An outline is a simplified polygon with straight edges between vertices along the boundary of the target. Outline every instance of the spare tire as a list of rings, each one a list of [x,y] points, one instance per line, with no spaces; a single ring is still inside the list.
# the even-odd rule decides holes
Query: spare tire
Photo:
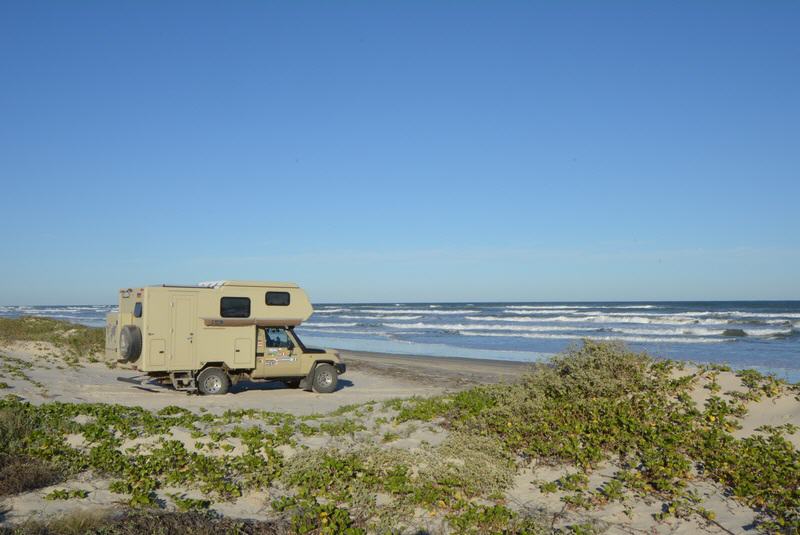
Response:
[[[126,325],[122,327],[120,334],[119,353],[121,358],[132,362],[137,360],[141,354],[142,348],[142,336],[141,331],[136,325]]]

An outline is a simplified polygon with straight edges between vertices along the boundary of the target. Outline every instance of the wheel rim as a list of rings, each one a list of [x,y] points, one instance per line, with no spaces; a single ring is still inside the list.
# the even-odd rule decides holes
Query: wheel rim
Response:
[[[322,370],[324,371],[319,372],[317,376],[318,376],[318,384],[321,386],[330,386],[333,382],[333,377],[331,373],[326,370]]]
[[[219,391],[222,386],[222,382],[220,378],[216,376],[211,376],[206,378],[203,383],[205,391],[209,393],[215,393]]]

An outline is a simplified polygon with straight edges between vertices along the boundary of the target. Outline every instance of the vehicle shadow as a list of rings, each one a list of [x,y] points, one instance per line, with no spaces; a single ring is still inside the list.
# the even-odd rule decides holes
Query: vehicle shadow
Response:
[[[228,393],[235,394],[250,391],[294,390],[299,389],[289,387],[281,381],[268,381],[260,380],[256,381],[248,380],[241,380],[235,385],[231,385]],[[133,388],[142,391],[152,393],[174,393],[178,392],[170,384],[166,384],[155,378],[143,381],[141,379],[125,377],[117,377],[118,381],[131,384]],[[354,386],[353,382],[347,379],[339,378],[335,392]]]
[[[243,380],[234,385],[231,386],[229,393],[235,394],[247,391],[259,391],[284,390],[291,391],[300,389],[287,387],[282,381],[253,381]],[[354,386],[353,382],[349,380],[340,378],[337,385],[335,392]]]

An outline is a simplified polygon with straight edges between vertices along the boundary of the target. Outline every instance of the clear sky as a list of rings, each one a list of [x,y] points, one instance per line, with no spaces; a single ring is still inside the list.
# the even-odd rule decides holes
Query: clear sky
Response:
[[[226,279],[293,280],[307,287],[314,301],[799,299],[800,288],[800,2],[206,2],[3,2],[0,6],[0,304],[112,303],[120,286]]]

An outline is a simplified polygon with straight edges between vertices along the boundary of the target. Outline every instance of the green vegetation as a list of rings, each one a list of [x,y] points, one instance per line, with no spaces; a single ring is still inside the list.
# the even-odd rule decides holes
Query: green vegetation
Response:
[[[348,452],[332,449],[304,452],[295,456],[285,465],[282,480],[300,498],[305,499],[299,505],[305,507],[312,498],[324,498],[332,503],[346,504],[359,523],[375,528],[387,528],[398,523],[399,518],[411,518],[416,507],[421,507],[433,512],[459,511],[468,505],[470,499],[495,495],[509,486],[515,471],[513,462],[492,439],[455,434],[438,447],[426,447],[413,453],[393,448],[364,447]],[[378,493],[391,497],[387,504],[378,507],[376,500]],[[285,510],[290,507],[283,503],[280,510]]]
[[[32,341],[49,343],[73,357],[88,356],[102,352],[105,344],[105,335],[103,329],[84,326],[63,321],[40,317],[25,316],[20,318],[0,318],[0,342]]]
[[[44,500],[59,500],[82,499],[86,498],[90,492],[82,489],[67,490],[63,489],[57,489],[44,496]]]
[[[515,386],[484,386],[449,396],[398,402],[394,405],[399,411],[396,421],[443,419],[447,426],[465,433],[496,438],[506,450],[524,458],[575,466],[587,473],[603,461],[616,460],[626,469],[618,475],[628,490],[640,495],[654,495],[668,501],[687,500],[687,483],[695,471],[725,486],[743,503],[762,512],[763,528],[777,530],[800,530],[800,454],[784,436],[795,429],[787,427],[764,429],[765,433],[739,440],[731,434],[746,409],[740,401],[727,401],[713,393],[703,408],[697,408],[687,393],[698,376],[675,374],[677,364],[630,352],[620,345],[587,341],[581,346],[553,359],[551,367],[540,369]],[[749,372],[740,374],[750,392],[757,391],[777,396],[781,383],[773,378]],[[555,491],[551,484],[543,488]]]
[[[170,493],[169,496],[178,508],[178,510],[183,512],[195,510],[204,510],[209,508],[211,504],[211,500],[189,498],[182,494]]]
[[[2,354],[0,354],[0,377],[19,380],[26,381],[41,389],[45,388],[43,384],[33,379],[25,372],[34,366],[25,360]],[[0,387],[5,388],[10,386],[3,382]]]
[[[748,389],[746,393],[742,394],[738,393],[730,393],[736,397],[739,397],[748,401],[760,401],[764,395],[769,398],[773,398],[784,393],[786,389],[790,386],[784,381],[771,376],[762,374],[755,370],[742,370],[736,374],[741,380],[744,386]]]
[[[578,516],[614,501],[626,510],[633,499],[657,500],[663,506],[653,519],[662,523],[685,518],[714,523],[715,518],[693,486],[693,480],[711,480],[732,497],[758,512],[761,530],[791,532],[800,528],[800,455],[785,435],[798,431],[793,426],[767,427],[744,439],[733,435],[750,402],[784,394],[797,387],[754,372],[739,372],[745,392],[722,393],[717,379],[724,370],[716,366],[683,371],[677,363],[655,360],[615,344],[587,342],[553,359],[550,367],[539,367],[517,384],[484,386],[452,394],[343,407],[331,414],[302,417],[256,410],[228,411],[219,415],[171,406],[156,412],[119,405],[55,403],[33,405],[13,395],[0,401],[0,494],[14,494],[51,485],[88,470],[114,479],[109,489],[122,495],[133,512],[126,513],[133,525],[154,527],[155,518],[163,519],[162,534],[179,518],[197,524],[200,534],[215,528],[237,531],[239,524],[213,516],[214,503],[235,500],[250,490],[270,491],[277,522],[268,527],[298,533],[360,533],[419,528],[421,518],[432,518],[458,533],[597,533],[603,525],[516,509],[508,493],[521,469],[536,465],[558,468],[558,474],[533,486]],[[428,430],[437,439],[411,450],[392,446],[397,439]],[[127,533],[116,520],[96,520],[84,532]],[[79,499],[87,492],[56,489],[45,495],[47,499]],[[27,526],[20,533],[67,533],[52,526]],[[702,383],[708,401],[697,407],[689,393]],[[4,360],[6,373],[25,373],[24,361]],[[600,467],[612,467],[601,484],[592,484],[592,474]],[[157,511],[164,500],[182,513],[167,516]],[[183,429],[191,439],[176,440],[174,428]],[[250,534],[268,525],[247,524]],[[328,441],[307,442],[310,436],[329,437]]]

